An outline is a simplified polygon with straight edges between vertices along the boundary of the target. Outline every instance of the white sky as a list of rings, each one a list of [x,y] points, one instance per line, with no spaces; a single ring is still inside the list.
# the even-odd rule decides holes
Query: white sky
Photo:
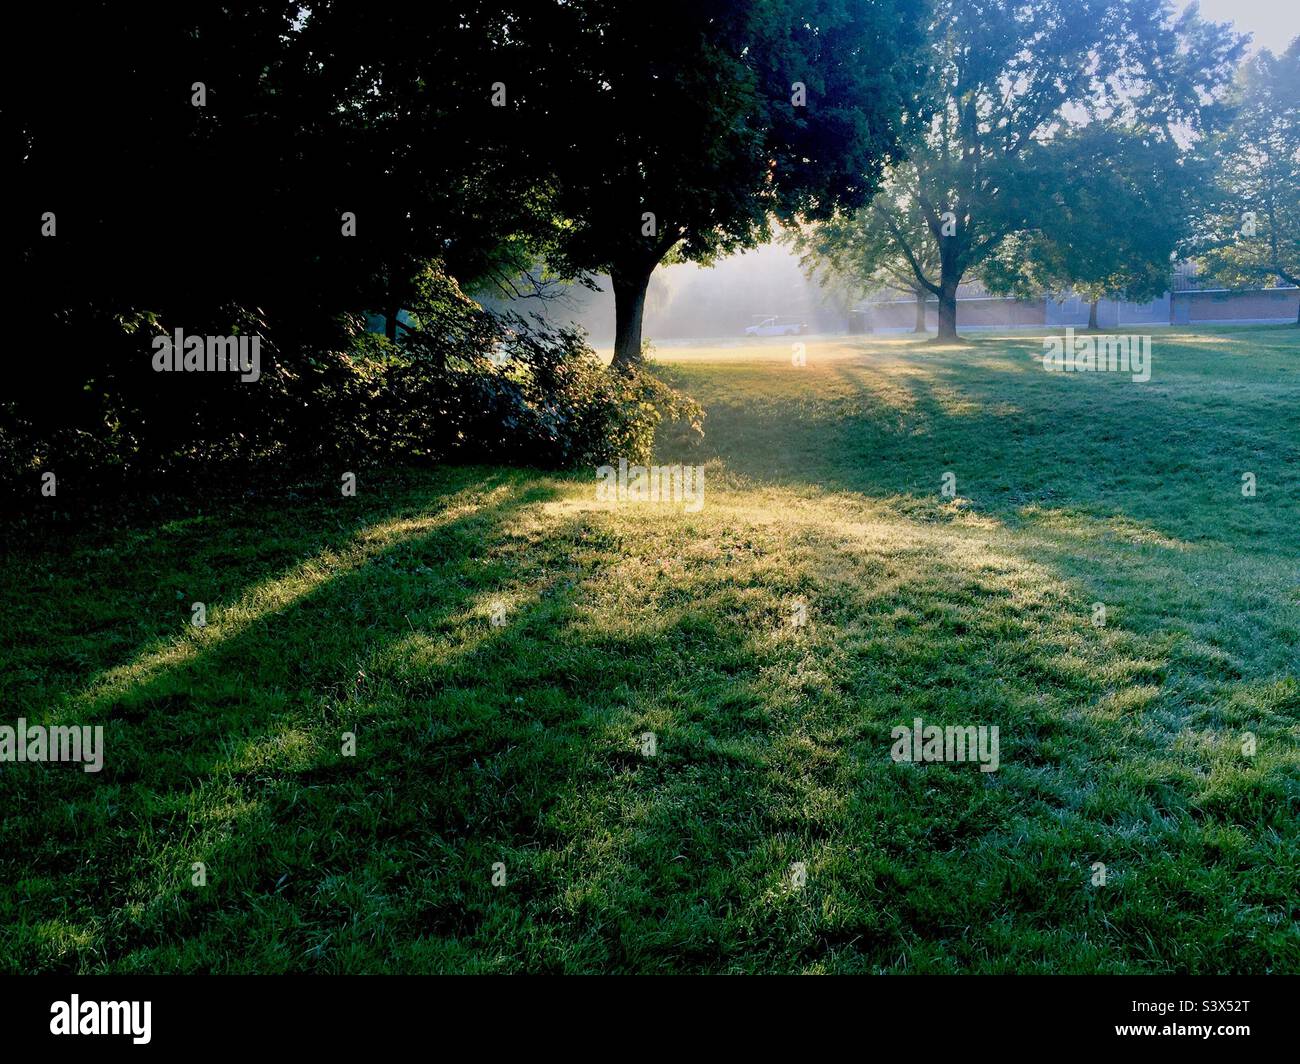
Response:
[[[1277,54],[1283,52],[1294,38],[1300,35],[1300,0],[1201,0],[1200,9],[1203,17],[1211,21],[1233,23],[1238,31],[1253,34],[1252,52],[1262,47],[1267,48]],[[1182,10],[1188,4],[1175,0],[1175,6]]]

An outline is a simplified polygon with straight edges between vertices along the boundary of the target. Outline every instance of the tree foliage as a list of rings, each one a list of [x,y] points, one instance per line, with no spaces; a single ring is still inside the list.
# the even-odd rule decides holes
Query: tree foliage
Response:
[[[555,178],[555,209],[566,223],[549,259],[568,274],[609,272],[617,304],[616,360],[625,364],[640,358],[640,315],[650,272],[667,257],[700,262],[768,240],[773,220],[827,217],[838,206],[862,204],[874,193],[881,165],[896,156],[903,114],[919,80],[914,52],[920,40],[920,0],[703,0],[637,6],[601,0],[531,4],[512,30],[520,86],[512,104],[534,134],[529,154],[547,160]]]
[[[1217,178],[1199,237],[1206,267],[1222,283],[1233,285],[1300,284],[1300,41],[1298,37],[1280,57],[1264,49],[1242,67],[1238,85],[1236,120],[1216,144]]]
[[[1031,201],[1039,205],[1031,226],[1006,238],[982,266],[979,274],[990,290],[1025,295],[1071,291],[1093,304],[1093,327],[1097,301],[1106,297],[1142,302],[1168,291],[1171,259],[1192,228],[1197,190],[1204,180],[1205,166],[1168,138],[1151,137],[1144,128],[1097,122],[1060,133],[1051,146],[1052,171]]]
[[[891,238],[877,243],[881,253],[869,272],[875,272],[887,257],[908,267],[920,285],[939,298],[939,337],[956,337],[956,290],[966,274],[982,269],[1014,235],[1036,230],[1052,208],[1061,206],[1059,188],[1071,160],[1089,141],[1069,138],[1070,129],[1093,121],[1136,131],[1141,144],[1181,146],[1227,120],[1225,97],[1243,39],[1223,27],[1203,21],[1194,4],[1175,19],[1164,0],[938,0],[927,32],[930,75],[923,106],[910,116],[909,170],[895,175],[910,188],[883,192],[855,221],[859,227],[883,226]]]

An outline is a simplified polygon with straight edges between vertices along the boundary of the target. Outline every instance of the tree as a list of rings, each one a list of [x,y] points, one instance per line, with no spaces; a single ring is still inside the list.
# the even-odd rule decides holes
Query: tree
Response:
[[[37,48],[17,50],[6,69],[20,89],[7,94],[1,143],[19,202],[15,299],[35,335],[64,352],[63,373],[31,384],[18,398],[27,414],[62,424],[102,424],[106,395],[127,396],[159,431],[193,429],[195,402],[236,400],[235,394],[151,373],[148,333],[180,327],[201,334],[258,331],[279,366],[297,373],[320,354],[346,347],[362,310],[383,310],[391,321],[435,258],[464,281],[507,270],[539,249],[558,223],[547,197],[551,178],[525,150],[529,139],[488,99],[512,12],[491,0],[401,8],[343,0],[310,4],[271,0],[238,4],[85,5],[74,20],[52,8],[28,12],[30,39],[60,42],[50,55]]]
[[[1224,284],[1284,284],[1300,286],[1300,37],[1279,58],[1265,49],[1242,67],[1239,82],[1239,107],[1236,118],[1219,145],[1220,166],[1215,195],[1207,213],[1200,246],[1207,268]]]
[[[1089,328],[1098,328],[1098,304],[1101,298],[1124,298],[1137,302],[1153,299],[1168,290],[1171,259],[1189,232],[1197,187],[1204,179],[1206,164],[1168,139],[1153,137],[1140,128],[1097,122],[1059,134],[1051,144],[1052,167],[1049,187],[1039,189],[1030,201],[1042,205],[1030,228],[1008,237],[981,267],[980,276],[991,291],[1024,295],[1071,290],[1090,302]]]
[[[616,305],[615,365],[626,368],[641,359],[641,316],[650,274],[667,258],[700,262],[768,240],[773,220],[826,217],[838,206],[862,204],[874,193],[881,165],[897,153],[901,116],[919,80],[913,56],[920,40],[920,0],[884,0],[847,4],[839,0],[709,0],[636,5],[614,0],[537,0],[522,6],[503,54],[503,67],[521,71],[515,84],[504,78],[509,103],[535,133],[527,153],[548,159],[555,179],[555,208],[567,225],[549,253],[549,263],[570,276],[609,272]]]
[[[526,63],[555,61],[518,47],[523,14],[537,7],[524,1],[466,0],[409,7],[336,0],[312,6],[302,31],[311,56],[331,72],[336,89],[339,133],[327,138],[339,151],[329,171],[333,196],[358,205],[358,240],[347,249],[354,271],[365,273],[374,307],[391,314],[413,296],[429,261],[435,259],[467,288],[491,280],[506,285],[530,267],[561,223],[553,208],[549,154],[539,154],[527,115],[501,101],[531,82],[545,80],[545,71],[529,72]]]
[[[879,195],[859,224],[881,224],[894,239],[884,246],[891,256],[900,254],[919,284],[939,299],[939,341],[956,339],[956,291],[967,272],[981,268],[1013,234],[1032,230],[1050,206],[1051,185],[1041,175],[1055,173],[1063,129],[1094,120],[1142,127],[1145,136],[1177,144],[1216,126],[1225,117],[1223,98],[1244,39],[1222,27],[1202,21],[1194,4],[1174,21],[1162,0],[936,0],[929,30],[930,77],[923,106],[908,117],[909,195]],[[915,238],[917,209],[925,223],[921,240]]]
[[[898,237],[890,226],[876,220],[874,207],[850,213],[840,212],[830,219],[793,229],[790,238],[809,277],[820,274],[824,285],[832,280],[871,290],[885,287],[912,293],[916,301],[914,333],[926,333],[926,305],[930,292],[918,279],[909,262],[906,249],[914,249],[923,272],[932,272],[938,265],[937,248],[928,238],[925,219],[916,200],[914,169],[911,163],[901,162],[887,176],[878,200],[891,204],[888,217],[896,220],[901,233]]]
[[[39,348],[59,352],[59,373],[21,375],[0,399],[0,451],[30,464],[58,452],[69,466],[102,468],[121,457],[158,468],[177,456],[220,452],[232,466],[271,440],[308,452],[335,437],[331,407],[320,398],[346,377],[362,311],[383,311],[391,325],[436,261],[463,281],[506,271],[536,253],[559,223],[548,197],[553,178],[528,151],[530,136],[511,124],[521,118],[490,104],[515,6],[482,0],[399,8],[350,0],[153,3],[82,5],[74,18],[49,6],[24,10],[26,40],[59,44],[13,50],[5,69],[12,82],[0,119],[0,147],[16,194],[14,300]],[[256,388],[244,387],[227,375],[154,373],[150,339],[178,328],[191,335],[254,335],[260,340],[264,369]]]

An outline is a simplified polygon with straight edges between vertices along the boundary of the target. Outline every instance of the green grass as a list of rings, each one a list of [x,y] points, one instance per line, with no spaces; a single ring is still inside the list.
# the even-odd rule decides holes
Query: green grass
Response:
[[[1300,332],[1290,327],[1156,333],[1152,382],[1041,371],[1037,336],[983,337],[953,348],[873,339],[810,342],[807,367],[789,365],[789,342],[671,352],[661,371],[707,407],[706,438],[697,448],[668,431],[658,444],[663,460],[707,463],[705,509],[595,502],[595,477],[480,468],[361,475],[358,498],[337,497],[337,472],[310,493],[193,507],[179,518],[9,540],[0,568],[1,724],[17,719],[104,724],[107,765],[97,776],[67,765],[0,765],[0,969],[16,971],[429,971],[1298,972],[1300,961]],[[894,764],[889,730],[918,716],[928,723],[999,725],[1002,766]],[[208,628],[189,626],[191,602],[208,603]],[[808,603],[806,627],[787,623],[795,599]],[[194,861],[206,863],[207,886],[190,884]],[[638,750],[645,731],[657,734],[657,756]],[[346,731],[357,734],[356,757],[339,753]],[[1240,494],[1245,471],[1257,475],[1256,497]],[[1107,605],[1107,626],[1094,628],[1092,603]],[[1107,865],[1107,884],[1091,885],[1093,862]],[[958,497],[939,494],[951,470]]]

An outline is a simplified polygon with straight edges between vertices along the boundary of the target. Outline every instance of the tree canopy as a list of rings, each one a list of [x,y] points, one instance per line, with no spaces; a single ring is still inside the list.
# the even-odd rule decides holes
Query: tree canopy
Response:
[[[1243,66],[1239,77],[1236,119],[1216,144],[1217,175],[1199,236],[1199,248],[1211,273],[1224,284],[1300,284],[1300,41],[1298,37],[1280,57],[1264,49]]]
[[[1144,129],[1097,121],[1059,134],[1053,145],[1051,179],[1031,200],[1041,206],[1030,227],[1008,236],[981,267],[980,276],[992,291],[1026,294],[1073,292],[1091,303],[1090,326],[1097,327],[1097,303],[1103,296],[1138,302],[1153,299],[1168,290],[1171,260],[1192,229],[1198,188],[1205,178],[1204,161],[1190,157],[1169,139],[1150,136]]]
[[[566,221],[547,261],[570,275],[608,271],[616,298],[616,363],[639,360],[642,305],[650,273],[668,257],[699,262],[770,239],[773,220],[828,217],[836,208],[860,205],[874,194],[882,167],[897,156],[904,114],[920,81],[915,52],[921,38],[920,0],[878,0],[851,4],[836,0],[722,0],[644,5],[581,0],[573,3],[527,5],[510,38],[517,48],[518,85],[505,78],[508,107],[516,107],[533,135],[528,152],[554,175],[554,209]]]
[[[993,0],[938,0],[928,29],[929,79],[921,107],[909,116],[908,167],[894,176],[910,186],[886,190],[857,219],[858,226],[881,226],[890,233],[871,272],[887,257],[905,263],[920,285],[939,298],[939,339],[956,337],[956,290],[965,276],[987,264],[1013,235],[1034,230],[1050,210],[1062,207],[1056,196],[1072,154],[1089,143],[1068,137],[1069,130],[1095,121],[1136,131],[1143,143],[1184,146],[1226,122],[1228,90],[1244,39],[1226,28],[1203,21],[1194,5],[1175,18],[1164,0]]]

